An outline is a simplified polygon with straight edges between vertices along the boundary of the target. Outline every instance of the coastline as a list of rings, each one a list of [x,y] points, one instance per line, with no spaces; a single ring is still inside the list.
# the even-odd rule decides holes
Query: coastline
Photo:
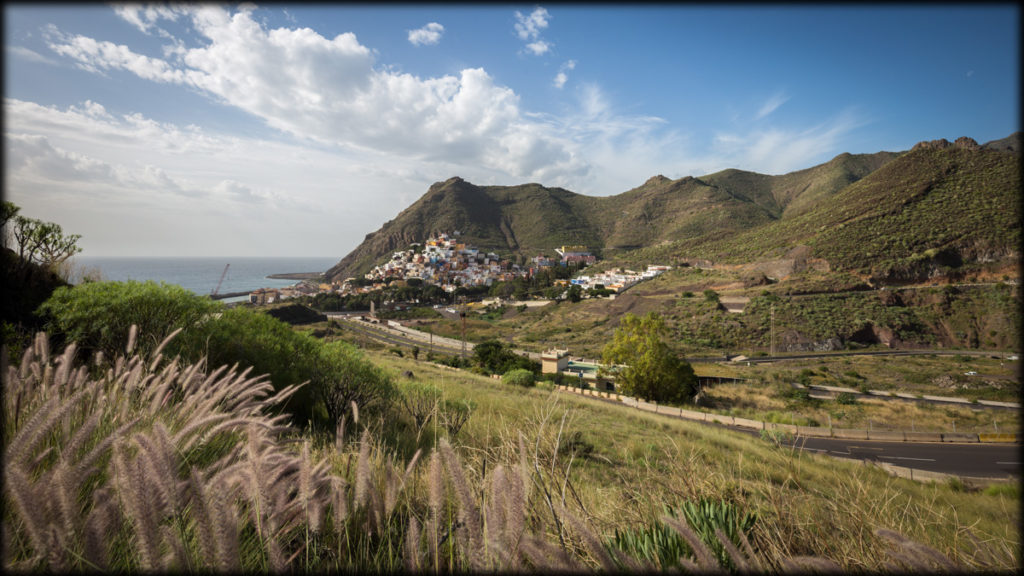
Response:
[[[306,273],[286,273],[270,274],[266,276],[266,278],[273,279],[298,280],[311,280],[320,278],[324,273],[312,272],[308,272]]]

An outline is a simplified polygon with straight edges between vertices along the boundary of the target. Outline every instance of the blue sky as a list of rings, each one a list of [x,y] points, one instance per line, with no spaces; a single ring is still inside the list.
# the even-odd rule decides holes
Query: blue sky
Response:
[[[431,184],[457,175],[480,185],[537,182],[589,195],[619,194],[660,173],[671,178],[704,175],[731,167],[777,175],[823,163],[839,154],[907,150],[920,140],[969,136],[983,143],[1019,131],[1019,10],[1014,4],[910,6],[696,5],[389,5],[42,5],[4,6],[5,132],[5,197],[23,207],[23,214],[60,223],[91,256],[342,256],[423,194]]]

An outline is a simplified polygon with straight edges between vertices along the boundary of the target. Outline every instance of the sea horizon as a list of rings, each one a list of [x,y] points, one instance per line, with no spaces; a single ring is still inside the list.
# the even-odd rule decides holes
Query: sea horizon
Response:
[[[71,283],[76,284],[84,277],[98,271],[102,281],[154,281],[178,285],[197,294],[204,295],[210,294],[219,287],[218,294],[246,292],[260,288],[281,288],[297,284],[297,280],[267,278],[273,274],[322,273],[339,261],[340,257],[326,257],[192,256],[92,256],[78,255],[72,261]]]

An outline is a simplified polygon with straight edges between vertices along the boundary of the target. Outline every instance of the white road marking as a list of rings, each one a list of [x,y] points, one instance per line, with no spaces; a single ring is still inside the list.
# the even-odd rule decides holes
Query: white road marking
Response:
[[[934,459],[922,458],[905,457],[885,456],[879,456],[879,458],[899,460],[927,461],[935,461]]]
[[[1020,465],[1020,462],[996,462],[996,464],[1003,465]]]

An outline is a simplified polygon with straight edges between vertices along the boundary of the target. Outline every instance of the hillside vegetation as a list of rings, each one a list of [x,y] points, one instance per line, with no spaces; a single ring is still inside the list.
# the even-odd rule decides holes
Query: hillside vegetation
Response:
[[[957,269],[972,264],[1016,259],[1020,241],[1020,157],[997,150],[972,150],[953,147],[942,149],[919,149],[901,156],[814,206],[808,212],[723,238],[683,239],[668,247],[656,247],[641,253],[648,259],[671,256],[705,258],[718,262],[739,264],[782,257],[795,246],[809,246],[804,256],[824,259],[833,270],[850,270],[881,283],[905,283],[958,274]]]
[[[679,240],[718,238],[800,213],[891,161],[897,154],[884,152],[860,155],[842,154],[824,165],[777,177],[730,170],[700,178],[686,177],[674,180],[658,175],[634,189],[609,197],[592,197],[534,183],[515,186],[478,186],[457,177],[432,185],[425,195],[384,225],[326,273],[328,278],[338,280],[364,273],[392,253],[437,232],[460,231],[464,241],[481,249],[518,257],[533,257],[538,251],[550,254],[560,245],[583,244],[600,254],[612,255]]]

